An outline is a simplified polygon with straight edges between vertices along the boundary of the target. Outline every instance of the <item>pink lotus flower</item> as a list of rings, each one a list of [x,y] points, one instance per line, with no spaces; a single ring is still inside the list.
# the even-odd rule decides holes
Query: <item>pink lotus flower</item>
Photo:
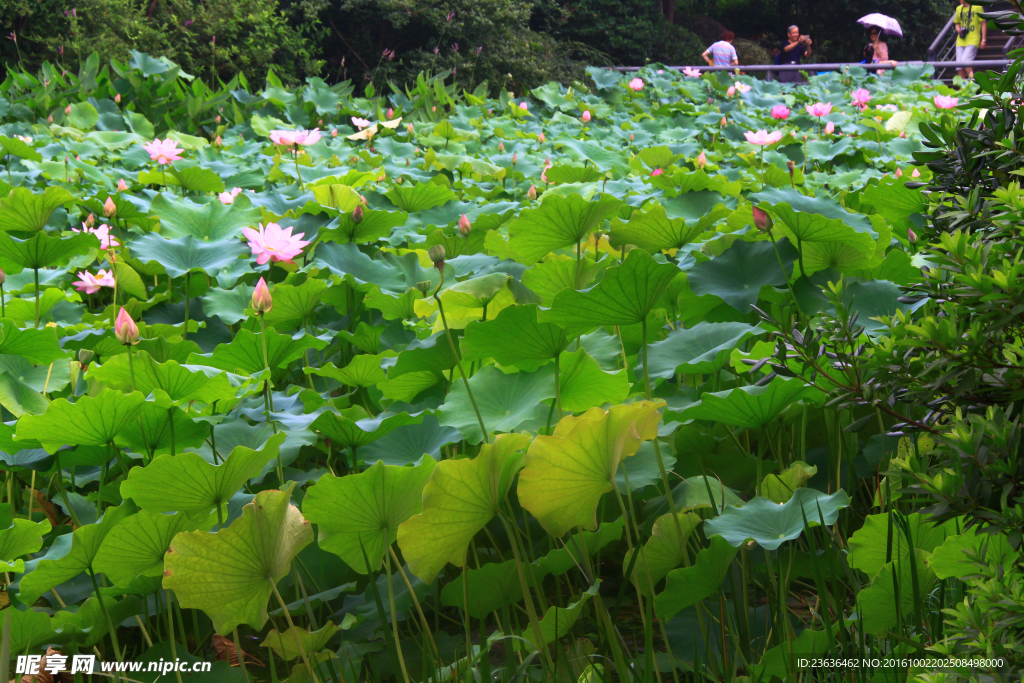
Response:
[[[257,263],[262,265],[270,261],[290,262],[302,252],[302,248],[306,246],[311,242],[301,240],[305,233],[292,235],[292,227],[285,229],[275,223],[268,223],[265,228],[261,222],[258,231],[247,227],[241,230],[247,239],[253,254],[257,256]]]
[[[692,67],[685,67],[682,72],[684,76],[692,78],[697,78],[701,76],[701,73],[700,69],[690,68]]]
[[[936,107],[940,109],[952,109],[956,107],[958,103],[958,98],[946,96],[938,95],[933,100]]]
[[[662,168],[657,168],[652,171],[651,176],[653,177],[663,175],[664,172]]]
[[[525,101],[519,103],[519,109],[524,111],[528,111],[528,103]]]
[[[322,137],[318,129],[307,130],[301,129],[293,131],[275,130],[270,133],[271,140],[276,144],[289,147],[296,146],[303,146],[315,144]]]
[[[234,199],[242,190],[242,188],[235,187],[232,190],[223,192],[218,194],[218,198],[223,204],[227,205],[232,204]]]
[[[918,168],[914,168],[911,174],[911,178],[916,178],[920,177],[921,173],[920,175]]]
[[[697,158],[696,163],[697,168],[702,169],[706,168],[707,161],[706,156],[704,151],[702,151]]]
[[[214,141],[214,146],[218,147],[222,147],[223,145],[223,141],[221,136],[217,135]]]
[[[99,270],[95,276],[86,271],[79,271],[78,275],[81,279],[73,283],[75,288],[88,294],[92,294],[98,291],[103,287],[115,288],[115,281],[112,274],[105,270]]]
[[[129,190],[123,178],[122,178],[118,180],[117,191],[121,192]]]
[[[779,120],[786,120],[790,113],[790,109],[784,105],[777,105],[772,108],[771,113],[771,118]]]
[[[870,92],[864,88],[860,88],[852,93],[852,105],[862,109],[866,107],[872,96]]]
[[[628,88],[633,91],[636,92],[640,91],[644,86],[644,81],[640,78],[634,78],[628,83]]]
[[[85,233],[95,235],[99,240],[101,244],[101,249],[106,250],[111,247],[115,247],[120,246],[119,242],[110,233],[109,225],[103,224],[95,228],[89,227],[87,223],[82,223],[82,229],[71,228],[74,233]]]
[[[736,91],[742,93],[749,92],[751,88],[750,86],[743,83],[737,81],[734,85]]]
[[[389,120],[393,118],[394,114],[393,108],[389,108],[388,112],[387,113],[387,117]]]
[[[333,137],[337,137],[338,135],[338,131],[336,128],[331,130],[331,136]]]
[[[819,102],[812,105],[805,105],[806,110],[811,116],[820,117],[827,115],[831,112],[832,108],[831,103],[823,103]]]
[[[825,135],[830,135],[834,133],[835,128],[834,123],[830,121],[831,122],[828,122],[824,130]]]
[[[588,123],[591,119],[591,113],[589,110],[585,110],[587,111],[584,111],[581,117],[581,121],[584,123]]]
[[[538,136],[537,140],[539,144],[541,144],[545,142],[545,137],[542,131]]]
[[[164,140],[156,139],[151,143],[143,147],[150,155],[151,160],[157,161],[158,165],[167,165],[182,158],[180,155],[184,150],[176,148],[177,143],[169,138]]]
[[[33,145],[33,138],[29,136],[15,135],[14,137],[24,142],[29,145]]]
[[[735,86],[730,86],[727,91],[727,96],[731,98],[735,95],[736,91],[736,90]]]
[[[720,122],[720,126],[724,128],[727,124],[727,118],[724,116],[723,116]]]
[[[895,178],[900,178],[903,174],[901,169],[897,168],[897,169],[894,175]]]
[[[906,138],[906,134],[905,131],[901,131],[899,135],[899,136],[901,139],[905,139]]]
[[[763,146],[774,144],[782,139],[783,135],[783,131],[776,131],[769,133],[765,130],[761,130],[756,132],[747,131],[744,134],[748,142],[752,144]]]
[[[140,334],[137,326],[123,306],[115,320],[114,331],[116,340],[124,345],[133,345],[138,343]]]
[[[257,314],[261,315],[272,310],[273,304],[272,298],[269,290],[265,282],[264,278],[261,277],[254,290],[251,300],[251,305],[253,309]]]
[[[103,207],[103,213],[105,217],[109,218],[115,215],[117,210],[115,203],[113,202],[112,197],[108,196],[105,201]]]

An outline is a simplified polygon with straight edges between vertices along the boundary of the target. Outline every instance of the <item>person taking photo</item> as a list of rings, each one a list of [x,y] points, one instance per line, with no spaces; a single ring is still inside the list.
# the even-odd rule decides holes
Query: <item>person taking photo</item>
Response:
[[[801,35],[797,25],[788,27],[787,38],[780,44],[780,53],[776,61],[777,65],[799,64],[804,56],[810,56],[812,49],[812,39],[807,35]],[[779,82],[798,82],[802,79],[799,71],[782,71],[779,76]]]

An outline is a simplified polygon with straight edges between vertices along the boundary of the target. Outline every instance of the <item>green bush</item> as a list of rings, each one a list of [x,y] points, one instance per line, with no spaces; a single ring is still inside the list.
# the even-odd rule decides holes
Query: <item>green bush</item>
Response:
[[[661,24],[663,20],[657,10],[657,5],[649,0],[581,0],[569,9],[555,5],[551,0],[546,0],[545,4],[539,4],[541,21],[549,32],[558,38],[583,43],[606,54],[617,62],[627,65],[642,65],[651,58],[653,49],[662,34]]]
[[[701,55],[706,47],[698,36],[681,26],[662,22],[661,27],[661,32],[653,50],[652,59],[669,65],[697,65],[703,63]]]
[[[734,46],[737,52],[739,64],[759,65],[770,64],[774,62],[769,52],[759,44],[753,41],[744,39],[737,38],[734,42]]]
[[[676,24],[684,27],[696,35],[703,44],[705,48],[720,39],[722,34],[727,29],[724,25],[712,19],[702,16],[684,16],[676,18]]]

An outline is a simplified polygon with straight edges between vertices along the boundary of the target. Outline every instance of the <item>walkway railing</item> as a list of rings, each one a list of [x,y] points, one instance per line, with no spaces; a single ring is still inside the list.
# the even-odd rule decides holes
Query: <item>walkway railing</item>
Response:
[[[810,63],[808,64],[721,66],[712,67],[706,66],[667,66],[666,68],[678,71],[689,68],[698,69],[703,73],[710,72],[731,72],[740,71],[744,73],[767,73],[770,81],[774,74],[781,72],[806,72],[810,74],[817,72],[862,69],[868,71],[890,70],[896,67],[890,64],[832,63]],[[950,61],[915,61],[899,62],[898,67],[929,65],[939,69],[952,69],[971,68],[976,71],[987,70],[1004,70],[1011,62],[1005,58],[996,60]],[[644,68],[635,66],[610,67],[621,72],[634,72]]]

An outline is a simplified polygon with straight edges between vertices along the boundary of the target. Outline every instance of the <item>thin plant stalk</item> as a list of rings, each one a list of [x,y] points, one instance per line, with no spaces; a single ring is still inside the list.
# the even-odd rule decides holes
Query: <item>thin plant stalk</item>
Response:
[[[271,424],[274,434],[277,433],[276,425],[271,419],[270,414],[273,409],[272,398],[270,394],[270,372],[266,342],[266,332],[264,314],[260,312],[259,317],[261,329],[261,340],[263,356],[266,371],[268,375],[264,382],[264,390],[265,416],[268,423]],[[284,482],[283,469],[280,452],[277,459],[277,472],[280,482]]]
[[[543,638],[534,604],[532,595],[528,586],[523,568],[523,562],[518,545],[518,540],[509,522],[500,511],[497,515],[505,528],[513,553],[518,575],[531,628],[536,639],[536,645],[546,666],[553,670],[553,664],[548,650]]]
[[[482,433],[482,437],[485,444],[489,443],[488,433],[478,406],[461,363],[460,356],[456,348],[447,322],[442,303],[439,296],[439,291],[443,283],[443,272],[441,280],[433,295],[438,306],[440,316],[454,357],[461,377],[474,410]]]
[[[319,683],[309,659],[299,637],[289,611],[278,590],[273,579],[268,577],[268,582],[284,614],[295,639],[296,645],[309,672],[314,683]]]

